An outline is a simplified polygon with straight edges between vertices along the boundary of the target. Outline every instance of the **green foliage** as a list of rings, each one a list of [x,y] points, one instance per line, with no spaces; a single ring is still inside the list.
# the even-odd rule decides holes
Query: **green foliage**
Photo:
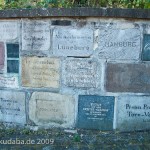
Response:
[[[0,5],[0,9],[8,9],[25,8],[42,8],[55,7],[62,8],[81,7],[101,7],[118,8],[136,8],[149,9],[150,7],[150,0],[5,0],[5,2],[1,4]]]

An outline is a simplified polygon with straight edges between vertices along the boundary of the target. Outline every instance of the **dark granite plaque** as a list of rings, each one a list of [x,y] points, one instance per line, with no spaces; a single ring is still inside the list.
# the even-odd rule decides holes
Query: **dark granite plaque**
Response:
[[[19,58],[19,45],[17,44],[7,44],[7,57],[10,58]]]
[[[145,34],[143,38],[143,45],[142,58],[143,61],[150,61],[150,34],[148,35],[149,34]]]
[[[80,128],[91,129],[110,130],[114,129],[113,128],[114,109],[114,102],[115,98],[111,96],[105,96],[87,95],[81,95],[79,96],[78,109],[78,122],[77,126]]]
[[[17,60],[7,60],[7,73],[19,73],[19,61]]]

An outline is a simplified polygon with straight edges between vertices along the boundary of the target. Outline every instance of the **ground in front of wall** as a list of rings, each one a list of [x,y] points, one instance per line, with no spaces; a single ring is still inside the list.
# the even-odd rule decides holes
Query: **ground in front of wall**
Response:
[[[92,130],[74,129],[70,130],[58,129],[54,128],[52,129],[44,130],[44,129],[36,131],[27,129],[1,129],[0,132],[0,150],[66,150],[105,150],[109,149],[108,150],[112,149],[113,150],[149,150],[150,148],[150,131],[131,132],[125,133],[121,133],[114,131],[107,132],[103,132],[98,130]]]

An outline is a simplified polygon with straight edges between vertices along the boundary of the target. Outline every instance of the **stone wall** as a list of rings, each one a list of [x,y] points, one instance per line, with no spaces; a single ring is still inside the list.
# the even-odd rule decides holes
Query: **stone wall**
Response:
[[[143,130],[150,129],[150,46],[150,21],[142,19],[134,18],[126,19],[127,16],[120,18],[106,14],[102,16],[95,13],[97,16],[69,16],[65,17],[60,15],[38,17],[36,16],[24,16],[25,18],[18,16],[21,14],[9,18],[6,14],[6,18],[0,20],[0,121],[5,125],[15,125],[32,127],[37,126],[43,128],[59,127],[68,128],[81,128],[90,129],[111,130],[116,129],[120,131]]]

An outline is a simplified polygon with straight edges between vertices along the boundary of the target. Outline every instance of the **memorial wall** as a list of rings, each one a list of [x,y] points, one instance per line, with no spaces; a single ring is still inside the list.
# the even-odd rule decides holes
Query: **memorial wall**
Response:
[[[95,15],[82,15],[82,8],[79,15],[70,15],[64,12],[53,15],[32,15],[32,10],[30,14],[21,15],[18,11],[11,15],[5,14],[0,18],[0,125],[23,126],[45,128],[57,127],[68,128],[76,128],[106,130],[115,130],[124,131],[145,130],[150,129],[150,20],[143,17],[126,16],[118,17],[105,13],[104,15],[95,13]],[[50,13],[55,10],[50,9],[49,12]]]

